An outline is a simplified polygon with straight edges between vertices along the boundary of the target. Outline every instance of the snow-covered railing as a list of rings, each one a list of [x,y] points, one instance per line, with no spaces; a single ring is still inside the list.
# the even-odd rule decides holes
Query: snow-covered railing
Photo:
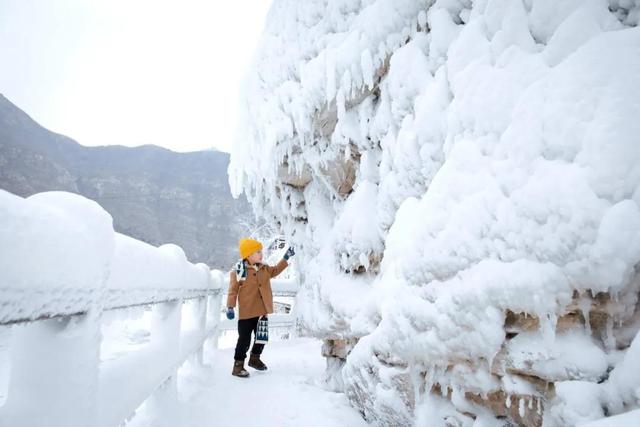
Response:
[[[219,295],[220,289],[184,289],[178,288],[159,291],[133,288],[128,290],[116,289],[106,289],[99,293],[73,290],[79,294],[73,295],[65,295],[69,290],[65,289],[53,290],[49,292],[0,289],[0,326],[6,326],[14,324],[86,314],[100,299],[101,311],[119,310],[174,301],[182,301]]]
[[[167,245],[157,248],[113,231],[111,217],[97,204],[80,196],[59,192],[43,193],[24,199],[0,190],[0,374],[0,425],[118,426],[132,415],[144,401],[150,407],[152,416],[170,426],[175,413],[177,370],[187,359],[201,364],[206,343],[216,344],[223,273],[209,270],[204,264],[190,264],[179,246]],[[122,346],[122,334],[112,325],[121,323],[143,326]]]

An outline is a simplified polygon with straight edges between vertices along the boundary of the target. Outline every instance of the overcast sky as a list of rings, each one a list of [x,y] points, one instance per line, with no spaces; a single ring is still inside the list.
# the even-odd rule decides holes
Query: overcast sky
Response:
[[[83,145],[121,144],[126,145],[156,144],[177,151],[190,151],[211,148],[229,151],[236,126],[239,86],[257,44],[271,0],[246,0],[228,1],[206,0],[0,0],[0,92],[44,126],[73,138]]]

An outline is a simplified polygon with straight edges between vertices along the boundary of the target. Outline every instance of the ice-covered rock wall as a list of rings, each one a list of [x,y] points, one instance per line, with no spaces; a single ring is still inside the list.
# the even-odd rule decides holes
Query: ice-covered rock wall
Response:
[[[243,94],[243,124],[228,167],[233,192],[245,192],[257,213],[278,223],[298,249],[302,287],[298,299],[301,326],[308,333],[327,340],[322,352],[328,357],[327,383],[345,392],[367,418],[387,425],[436,424],[455,425],[515,423],[519,425],[570,425],[639,407],[640,379],[628,373],[638,353],[628,350],[640,326],[640,27],[640,3],[636,0],[367,0],[315,1],[275,0]]]

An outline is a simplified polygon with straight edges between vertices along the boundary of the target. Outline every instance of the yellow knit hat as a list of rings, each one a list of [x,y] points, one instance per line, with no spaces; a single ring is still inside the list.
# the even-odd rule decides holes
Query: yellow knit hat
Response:
[[[239,250],[241,258],[244,259],[256,252],[259,251],[263,248],[262,244],[258,241],[250,238],[242,238],[239,242]]]

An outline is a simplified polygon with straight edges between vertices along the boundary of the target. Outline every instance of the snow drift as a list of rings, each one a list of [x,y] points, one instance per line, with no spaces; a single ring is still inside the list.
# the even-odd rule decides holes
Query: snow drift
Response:
[[[640,338],[633,339],[639,329],[640,193],[640,5],[636,0],[437,0],[299,1],[275,0],[243,94],[243,122],[229,165],[230,185],[236,196],[244,191],[258,215],[277,222],[299,250],[301,288],[298,299],[301,327],[309,334],[325,339],[328,385],[344,391],[367,419],[389,424],[468,425],[515,423],[522,425],[574,425],[639,407],[640,379],[626,373]]]

